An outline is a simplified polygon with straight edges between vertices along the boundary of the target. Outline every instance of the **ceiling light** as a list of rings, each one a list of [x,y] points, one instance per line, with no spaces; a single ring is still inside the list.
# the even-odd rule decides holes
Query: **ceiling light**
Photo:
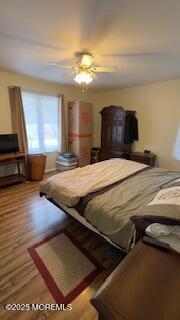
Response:
[[[81,84],[82,83],[89,84],[93,79],[91,73],[88,71],[80,71],[76,76],[74,79],[77,83]]]
[[[90,67],[93,62],[93,56],[89,54],[84,54],[83,53],[82,58],[80,63],[81,67],[88,68]]]
[[[75,81],[81,85],[82,92],[85,92],[87,90],[87,86],[93,79],[91,72],[87,70],[82,70],[84,71],[79,71],[81,72],[77,73],[74,79]]]

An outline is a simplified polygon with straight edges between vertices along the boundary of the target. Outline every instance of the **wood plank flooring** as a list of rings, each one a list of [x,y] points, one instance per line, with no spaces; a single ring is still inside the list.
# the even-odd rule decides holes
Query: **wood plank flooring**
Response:
[[[42,320],[47,319],[54,320],[58,319],[67,320],[97,320],[98,316],[96,311],[91,305],[89,301],[93,294],[120,260],[122,258],[120,252],[90,231],[68,216],[45,199],[39,197],[38,191],[39,187],[39,182],[30,182],[27,184],[21,184],[2,189],[0,189],[0,319],[5,320],[11,319],[16,320],[37,319]],[[29,304],[34,303],[55,303],[53,298],[27,251],[28,247],[43,239],[44,237],[65,226],[83,246],[91,252],[107,269],[95,279],[93,283],[76,298],[72,303],[72,311],[5,311],[3,305],[9,303]]]

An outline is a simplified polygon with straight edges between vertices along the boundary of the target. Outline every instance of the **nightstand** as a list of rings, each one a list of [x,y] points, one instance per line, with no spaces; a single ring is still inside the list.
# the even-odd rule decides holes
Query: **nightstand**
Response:
[[[100,161],[99,157],[100,149],[99,147],[93,147],[91,150],[91,164],[96,163]]]
[[[153,166],[155,165],[155,161],[156,155],[152,153],[137,152],[133,152],[128,155],[127,159],[130,160],[146,164],[146,165]]]

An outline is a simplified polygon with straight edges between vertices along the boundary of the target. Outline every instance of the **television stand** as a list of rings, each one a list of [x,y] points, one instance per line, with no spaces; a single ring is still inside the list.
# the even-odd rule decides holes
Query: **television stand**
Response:
[[[27,172],[27,157],[26,153],[20,152],[17,152],[13,153],[8,153],[0,154],[0,166],[16,165],[17,169],[17,174],[14,174],[6,176],[0,178],[0,188],[3,187],[13,185],[17,183],[24,182],[28,181],[27,180],[28,175]],[[21,169],[21,165],[19,164],[23,164],[24,168],[24,174],[22,174]]]

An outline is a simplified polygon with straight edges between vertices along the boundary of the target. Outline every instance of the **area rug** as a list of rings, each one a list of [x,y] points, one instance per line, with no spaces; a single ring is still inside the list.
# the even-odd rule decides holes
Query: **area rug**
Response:
[[[64,229],[55,233],[29,248],[27,248],[36,266],[39,271],[52,295],[57,303],[61,303],[68,304],[78,296],[104,269],[104,267],[66,230]]]

